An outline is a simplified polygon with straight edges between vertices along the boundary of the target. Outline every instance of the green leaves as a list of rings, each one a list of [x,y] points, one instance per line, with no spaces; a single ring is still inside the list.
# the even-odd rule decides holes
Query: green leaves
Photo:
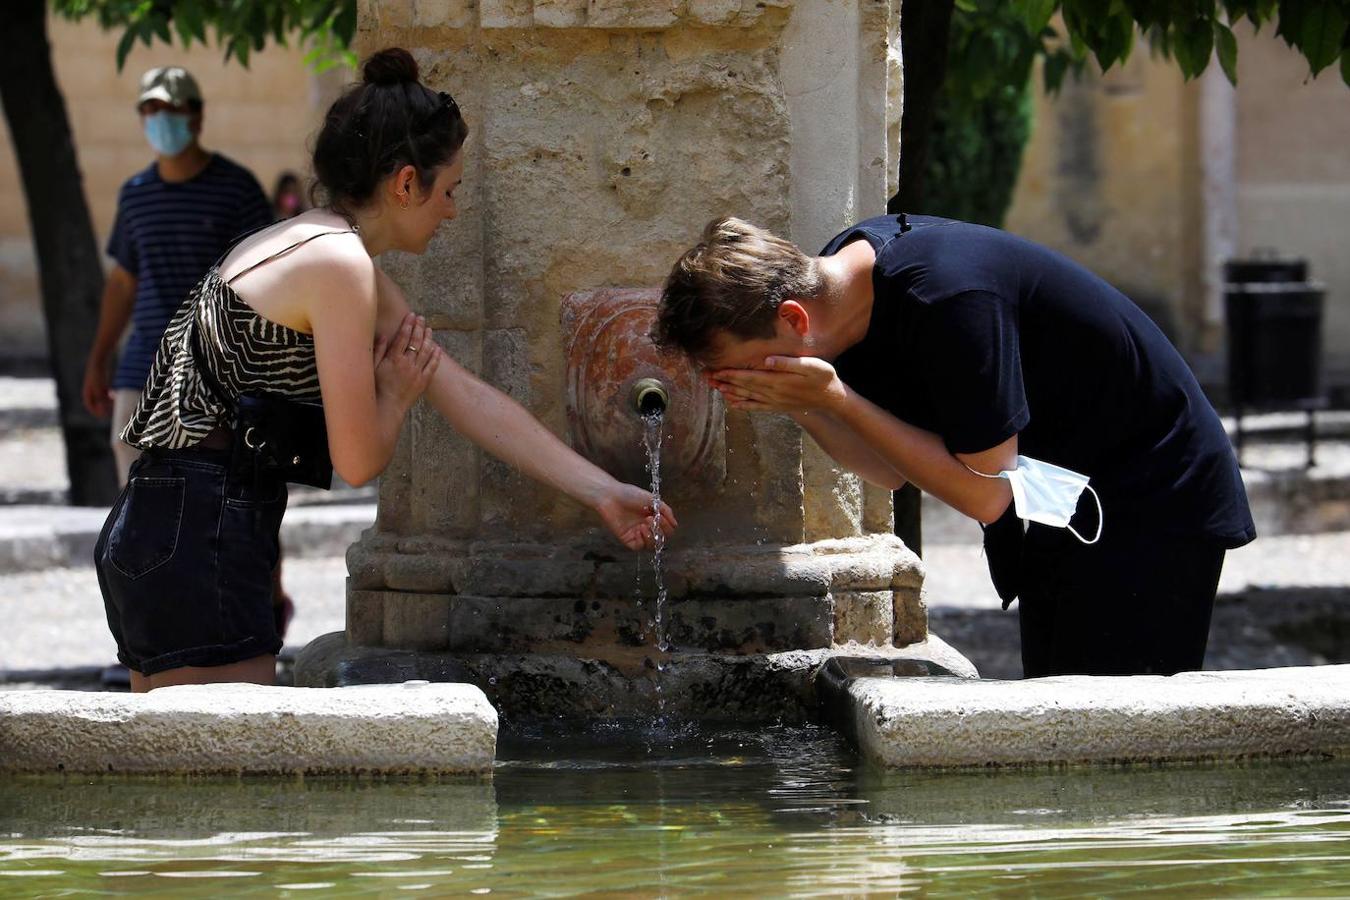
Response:
[[[1300,31],[1300,39],[1295,44],[1308,60],[1311,71],[1314,77],[1331,64],[1342,54],[1347,25],[1347,11],[1344,4],[1330,0],[1326,0],[1306,12]]]
[[[1061,51],[1046,56],[1043,68],[1043,74],[1044,86],[1047,93],[1052,94],[1057,93],[1061,86],[1072,61],[1068,53]]]
[[[137,40],[149,46],[155,39],[172,45],[175,35],[184,48],[194,42],[208,43],[208,30],[214,31],[214,42],[223,48],[226,61],[234,59],[246,67],[252,52],[261,51],[269,42],[285,46],[293,36],[312,47],[305,59],[321,70],[338,64],[354,65],[354,55],[349,48],[356,30],[356,0],[50,0],[54,12],[74,21],[93,16],[104,29],[123,29],[116,51],[117,65],[120,71]]]
[[[1137,32],[1143,31],[1158,50],[1174,59],[1188,80],[1203,73],[1214,56],[1228,79],[1236,85],[1238,45],[1232,26],[1245,19],[1258,30],[1267,22],[1277,21],[1276,34],[1305,57],[1313,76],[1340,60],[1342,79],[1350,84],[1350,0],[1012,0],[1008,5],[1022,21],[1029,40],[1037,43],[1035,52],[1045,57],[1045,79],[1048,88],[1058,87],[1067,71],[1091,53],[1103,71],[1127,60]],[[1057,11],[1063,23],[1068,46],[1046,42],[1056,36],[1051,23]],[[953,20],[968,5],[964,1]]]
[[[126,59],[134,44],[137,34],[136,30],[128,28],[120,39],[116,48],[116,62],[119,72],[123,67]]]
[[[1345,55],[1347,39],[1347,23],[1350,19],[1350,0],[1279,0],[1277,34],[1307,59],[1313,77]]]
[[[1236,84],[1238,44],[1231,26],[1245,19],[1258,29],[1266,22],[1277,21],[1277,34],[1306,58],[1313,77],[1339,60],[1342,77],[1350,86],[1350,0],[1002,0],[954,0],[949,76],[964,82],[967,99],[982,97],[998,86],[1019,84],[1037,55],[1045,59],[1045,83],[1052,90],[1091,53],[1104,71],[1129,59],[1138,31],[1147,32],[1162,52],[1173,57],[1187,79],[1203,73],[1213,55],[1230,81]],[[250,54],[297,37],[310,48],[307,58],[319,69],[355,61],[350,46],[356,31],[357,0],[50,0],[54,11],[70,20],[94,16],[105,29],[124,29],[116,51],[119,70],[138,39],[147,46],[154,40],[190,46],[193,41],[207,43],[209,30],[227,57],[247,66]],[[1064,24],[1062,37],[1052,23],[1057,12]]]
[[[1214,45],[1221,68],[1232,85],[1236,86],[1238,81],[1237,70],[1237,46],[1236,39],[1230,28],[1222,23],[1215,21],[1214,26]]]
[[[1058,5],[1057,0],[1026,0],[1021,5],[1023,6],[1022,15],[1028,33],[1033,36],[1039,36],[1049,26],[1050,20]]]
[[[1207,66],[1214,46],[1214,34],[1213,23],[1207,19],[1197,18],[1186,23],[1184,28],[1179,27],[1175,30],[1171,43],[1173,55],[1187,80],[1202,73]]]
[[[188,47],[194,39],[204,44],[206,43],[205,20],[200,0],[181,0],[176,6],[173,22],[184,47]]]
[[[331,20],[331,30],[333,35],[343,47],[349,46],[355,34],[357,9],[355,0],[342,0],[336,13]]]

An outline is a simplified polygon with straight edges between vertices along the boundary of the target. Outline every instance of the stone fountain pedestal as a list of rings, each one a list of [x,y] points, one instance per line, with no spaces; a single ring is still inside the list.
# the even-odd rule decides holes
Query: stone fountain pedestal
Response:
[[[662,629],[672,648],[665,654],[655,648],[649,560],[608,548],[470,545],[433,554],[372,550],[369,539],[351,549],[348,564],[380,588],[348,588],[348,630],[322,638],[307,647],[297,665],[297,684],[320,686],[426,679],[473,682],[509,717],[537,715],[638,716],[658,711],[704,718],[806,719],[814,716],[813,678],[833,656],[915,661],[911,674],[976,674],[967,661],[925,630],[921,564],[894,535],[874,535],[788,546],[697,548],[670,552],[665,561],[668,596]]]
[[[425,678],[476,682],[504,713],[651,714],[658,698],[668,711],[712,717],[777,716],[811,706],[810,676],[831,653],[929,656],[920,561],[892,535],[890,494],[839,471],[788,418],[727,413],[684,361],[661,357],[646,339],[655,292],[674,260],[717,214],[739,214],[813,250],[850,223],[882,211],[894,188],[900,113],[898,0],[361,0],[358,45],[363,52],[397,44],[413,50],[428,86],[453,92],[470,126],[460,217],[419,257],[389,254],[380,261],[434,327],[437,339],[457,361],[507,392],[585,454],[621,477],[645,484],[640,422],[625,397],[634,378],[655,376],[670,388],[662,490],[682,523],[664,558],[669,654],[656,651],[649,562],[600,533],[590,513],[482,454],[427,408],[416,409],[381,485],[378,522],[349,552],[347,628],[308,647],[297,663],[297,684],[321,685]],[[969,667],[949,655],[943,671]]]

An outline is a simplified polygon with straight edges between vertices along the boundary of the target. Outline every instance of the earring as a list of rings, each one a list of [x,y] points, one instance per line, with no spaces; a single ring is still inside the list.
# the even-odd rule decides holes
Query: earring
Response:
[[[408,209],[409,204],[408,197],[406,193],[400,193],[399,197],[400,199],[400,205],[402,209]]]

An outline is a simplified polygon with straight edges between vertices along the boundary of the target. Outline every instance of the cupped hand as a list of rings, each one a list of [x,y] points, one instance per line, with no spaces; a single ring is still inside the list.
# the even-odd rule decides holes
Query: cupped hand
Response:
[[[391,337],[377,336],[373,352],[377,393],[383,396],[392,396],[405,407],[410,406],[426,389],[444,354],[434,339],[433,333],[422,317],[410,312],[404,319],[399,328]]]
[[[722,369],[707,374],[708,382],[723,395],[729,405],[737,409],[786,412],[828,411],[846,398],[846,389],[831,364],[823,359],[812,357],[771,356],[765,359],[763,367],[752,369]]]
[[[651,549],[655,547],[658,528],[656,510],[652,493],[635,486],[616,482],[614,487],[605,494],[594,507],[608,530],[622,543],[631,550]],[[662,501],[659,506],[659,531],[663,537],[669,537],[679,525],[671,508]]]

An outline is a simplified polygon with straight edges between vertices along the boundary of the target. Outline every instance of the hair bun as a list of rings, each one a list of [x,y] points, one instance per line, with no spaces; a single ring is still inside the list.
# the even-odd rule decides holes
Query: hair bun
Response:
[[[419,69],[415,60],[407,50],[397,47],[391,47],[377,52],[367,59],[363,66],[364,83],[376,85],[397,85],[407,83],[417,83],[419,75]]]

